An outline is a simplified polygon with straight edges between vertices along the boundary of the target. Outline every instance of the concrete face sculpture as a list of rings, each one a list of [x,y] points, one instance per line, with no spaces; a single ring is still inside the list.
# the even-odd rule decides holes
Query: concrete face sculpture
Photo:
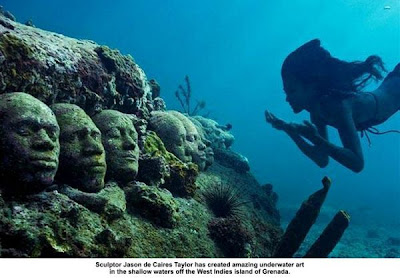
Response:
[[[195,126],[186,116],[181,113],[177,111],[168,111],[168,113],[174,116],[179,119],[182,123],[185,129],[186,133],[185,144],[186,152],[189,153],[192,158],[192,162],[198,165],[200,170],[204,170],[206,167],[206,160],[207,160],[205,151],[207,146],[202,142],[201,137],[197,130]]]
[[[17,196],[41,192],[52,183],[58,167],[58,158],[60,149],[59,140],[59,128],[54,113],[42,102],[28,94],[17,92],[19,93],[9,93],[0,95],[0,174],[3,194],[8,195]]]
[[[166,112],[157,111],[150,114],[152,115],[149,121],[150,128],[156,132],[163,142],[167,150],[177,156],[181,161],[186,162],[191,162],[192,160],[191,154],[190,154],[185,142],[186,140],[186,131],[182,123],[179,119],[172,115]]]
[[[207,139],[204,131],[200,122],[194,118],[193,117],[189,117],[190,121],[193,123],[197,130],[200,136],[202,141],[205,145],[206,149],[205,147],[206,163],[205,170],[214,163],[214,152],[212,146],[211,148],[212,143],[211,141]]]
[[[115,110],[104,110],[93,117],[93,120],[102,133],[102,141],[106,152],[107,172],[106,176],[108,180],[114,180],[121,184],[125,184],[135,179],[138,171],[139,148],[137,143],[138,141],[138,135],[131,119],[125,114]]]
[[[87,192],[99,192],[104,186],[104,179],[106,171],[105,154],[104,148],[101,142],[101,134],[99,130],[88,115],[78,106],[71,104],[59,103],[51,106],[57,118],[60,128],[60,143],[61,147],[60,158],[60,166],[56,178],[57,182],[65,183],[82,191]]]

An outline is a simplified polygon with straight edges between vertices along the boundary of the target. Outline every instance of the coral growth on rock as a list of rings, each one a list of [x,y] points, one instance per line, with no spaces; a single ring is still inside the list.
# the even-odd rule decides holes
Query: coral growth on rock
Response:
[[[171,228],[175,226],[177,221],[177,214],[178,206],[170,192],[153,186],[148,186],[143,183],[136,182],[131,184],[124,190],[127,196],[128,208],[135,210],[144,217],[159,225],[167,228]]]
[[[93,42],[74,39],[18,23],[10,13],[0,10],[0,257],[265,257],[270,256],[280,237],[279,216],[276,210],[276,196],[271,190],[260,186],[248,170],[247,160],[229,149],[235,139],[228,129],[212,120],[197,116],[190,117],[181,113],[168,111],[160,94],[160,85],[154,80],[148,81],[145,74],[132,57]],[[221,196],[211,187],[216,184],[229,184],[233,189],[223,191]],[[190,96],[190,84],[188,78],[186,94]],[[246,194],[237,194],[246,188]],[[203,198],[208,193],[208,202]]]
[[[51,104],[55,102],[66,102],[79,105],[90,115],[103,108],[115,109],[135,114],[146,118],[152,110],[151,89],[143,71],[134,61],[132,57],[122,55],[118,50],[112,50],[105,46],[100,46],[91,41],[77,40],[21,24],[1,16],[0,21],[0,93],[22,91],[32,95],[47,104]]]
[[[227,218],[218,218],[211,220],[208,226],[210,232],[210,236],[216,241],[218,246],[222,249],[225,256],[230,257],[247,257],[251,256],[250,241],[252,237],[248,230],[242,225],[240,220],[233,217]]]

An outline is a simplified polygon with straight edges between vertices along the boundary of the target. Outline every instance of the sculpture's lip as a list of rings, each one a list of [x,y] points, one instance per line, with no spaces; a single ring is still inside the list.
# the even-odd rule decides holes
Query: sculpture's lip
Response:
[[[96,162],[92,163],[89,163],[89,164],[85,166],[88,168],[89,172],[94,173],[103,173],[105,171],[106,167],[106,165],[102,163]]]
[[[138,158],[136,155],[132,154],[127,154],[129,155],[124,155],[123,158],[125,158],[127,160],[137,160]]]
[[[33,157],[29,159],[31,160],[29,161],[34,162],[38,161],[41,162],[52,162],[57,163],[58,161],[57,159],[50,157]]]
[[[94,163],[89,163],[85,166],[90,168],[103,167],[103,169],[106,165],[104,163],[96,162],[92,162]]]
[[[40,168],[50,169],[54,169],[57,167],[58,161],[54,159],[48,158],[34,158],[36,159],[31,159],[30,162],[33,165]]]
[[[130,156],[126,156],[125,158],[124,156],[125,160],[131,161],[135,161],[139,160],[135,157]]]
[[[206,159],[206,153],[205,152],[201,152],[200,154],[199,152],[199,158],[202,159]]]

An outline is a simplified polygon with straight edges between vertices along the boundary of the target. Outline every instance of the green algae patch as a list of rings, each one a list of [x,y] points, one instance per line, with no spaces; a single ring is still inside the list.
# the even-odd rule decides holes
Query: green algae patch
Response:
[[[142,216],[156,224],[166,228],[172,228],[176,225],[178,218],[176,213],[179,209],[171,193],[167,190],[153,186],[149,186],[143,183],[136,182],[129,185],[125,190],[129,206],[131,210],[136,211]]]
[[[195,182],[197,177],[199,173],[198,166],[193,163],[184,163],[171,153],[167,151],[162,141],[154,131],[150,131],[147,136],[144,145],[144,149],[145,153],[149,154],[153,157],[157,157],[163,159],[168,165],[170,170],[169,175],[165,178],[165,182],[161,185],[170,191],[175,195],[183,197],[193,197],[197,189],[197,186]]]
[[[113,50],[106,46],[100,46],[95,49],[95,51],[99,56],[101,60],[107,69],[108,70],[112,72],[116,72],[121,70],[122,69],[126,68],[126,64],[133,66],[135,65],[135,62],[132,56],[129,55],[125,56],[122,55],[119,50]]]
[[[152,156],[156,156],[164,158],[168,164],[183,164],[176,156],[171,153],[167,151],[162,141],[155,132],[151,131],[150,131],[146,137],[146,139],[144,145],[144,151]]]
[[[0,36],[0,49],[4,56],[12,61],[20,61],[30,59],[33,57],[33,52],[31,48],[22,40],[15,36],[8,34],[4,34],[6,35]]]

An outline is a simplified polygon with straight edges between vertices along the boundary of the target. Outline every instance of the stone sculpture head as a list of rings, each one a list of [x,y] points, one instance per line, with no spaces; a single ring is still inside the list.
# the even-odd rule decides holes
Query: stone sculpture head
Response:
[[[54,114],[49,107],[39,100],[28,94],[20,92],[8,93],[0,95],[0,177],[3,191],[6,195],[19,196],[41,192],[47,187],[52,184],[58,167],[58,159],[60,150],[59,139],[59,134],[60,130]]]
[[[155,131],[160,138],[163,142],[167,150],[177,156],[181,161],[186,162],[191,162],[192,158],[188,148],[186,146],[186,132],[184,127],[182,123],[179,119],[172,115],[166,112],[156,111],[151,113],[151,117],[149,121],[149,128]]]
[[[199,170],[204,170],[206,166],[206,152],[205,154],[206,145],[203,143],[200,135],[194,124],[183,114],[177,111],[168,111],[168,113],[174,116],[179,119],[182,123],[185,129],[186,133],[185,147],[192,158],[192,162],[198,165]]]
[[[211,141],[206,138],[206,135],[201,123],[196,119],[193,117],[189,117],[190,121],[193,123],[197,130],[200,136],[202,141],[205,145],[206,165],[204,170],[205,170],[214,163],[214,153],[213,149],[211,145],[212,145]]]
[[[51,106],[57,118],[60,128],[60,143],[61,147],[60,158],[60,166],[56,178],[57,182],[65,183],[82,191],[87,192],[99,192],[104,186],[104,179],[106,171],[105,154],[104,148],[101,141],[101,134],[99,130],[88,115],[79,107],[73,104],[59,103]]]
[[[131,119],[128,115],[115,110],[104,110],[93,117],[93,120],[102,133],[102,140],[106,153],[107,170],[106,179],[116,181],[122,184],[125,184],[135,179],[138,171],[139,148],[138,145],[138,135]]]

